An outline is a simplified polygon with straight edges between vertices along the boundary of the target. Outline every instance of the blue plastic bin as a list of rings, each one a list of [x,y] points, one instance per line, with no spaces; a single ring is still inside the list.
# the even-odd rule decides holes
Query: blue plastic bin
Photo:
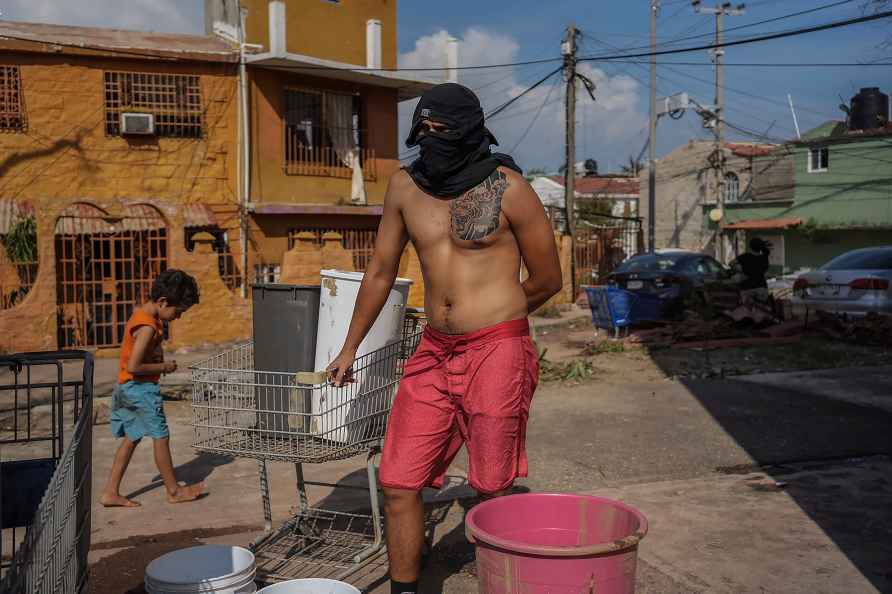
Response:
[[[608,329],[617,329],[629,326],[633,322],[632,314],[638,295],[622,289],[610,287],[586,287],[585,289],[591,310],[593,323],[597,328]]]

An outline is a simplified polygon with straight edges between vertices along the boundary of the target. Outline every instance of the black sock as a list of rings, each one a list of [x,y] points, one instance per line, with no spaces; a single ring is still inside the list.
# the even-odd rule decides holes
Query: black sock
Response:
[[[418,581],[412,582],[398,582],[394,580],[391,580],[391,594],[417,594]]]

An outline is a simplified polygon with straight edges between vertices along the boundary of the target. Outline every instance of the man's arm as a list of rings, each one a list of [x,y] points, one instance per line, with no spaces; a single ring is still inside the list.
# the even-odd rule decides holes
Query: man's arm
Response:
[[[503,198],[502,209],[508,220],[518,244],[522,258],[529,275],[522,285],[527,298],[527,306],[530,314],[561,290],[563,283],[559,259],[553,231],[542,204],[535,192],[522,176],[511,171],[508,176],[510,185]]]
[[[345,379],[349,381],[349,370],[354,361],[357,349],[376,319],[387,298],[396,278],[402,253],[409,239],[399,206],[399,197],[407,180],[401,178],[407,174],[401,171],[391,178],[385,198],[382,217],[377,234],[373,255],[362,280],[352,318],[344,344],[340,353],[328,367],[330,377],[336,385],[341,385]]]

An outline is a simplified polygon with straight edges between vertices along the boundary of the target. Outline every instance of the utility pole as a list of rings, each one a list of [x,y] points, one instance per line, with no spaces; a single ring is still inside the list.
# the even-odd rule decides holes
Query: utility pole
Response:
[[[725,170],[724,147],[724,103],[724,71],[723,20],[723,16],[739,16],[745,14],[745,3],[733,8],[731,2],[725,2],[717,5],[713,8],[702,6],[700,0],[692,0],[692,6],[697,14],[715,15],[715,48],[711,51],[715,64],[715,125],[714,132],[716,140],[715,158],[716,186],[719,208],[724,212],[724,184]],[[724,235],[719,231],[718,236],[718,258],[722,263],[726,260],[725,240]]]
[[[576,85],[577,47],[576,42],[577,30],[574,23],[570,23],[566,36],[561,45],[561,51],[564,61],[564,74],[566,78],[566,110],[565,114],[566,136],[565,200],[565,213],[570,243],[571,288],[574,299],[576,295],[576,282],[575,249],[576,245],[575,204],[575,165]]]
[[[660,0],[651,0],[650,8],[651,16],[651,44],[650,67],[650,123],[648,144],[649,148],[648,171],[649,175],[648,184],[649,191],[648,198],[648,251],[652,253],[655,249],[656,190],[656,130],[657,124],[656,95],[656,30],[657,18],[660,6]]]
[[[561,47],[564,63],[564,72],[566,80],[566,110],[565,114],[566,136],[565,202],[565,208],[568,234],[575,239],[575,144],[576,80],[577,52],[576,39],[577,31],[575,24],[571,23]]]

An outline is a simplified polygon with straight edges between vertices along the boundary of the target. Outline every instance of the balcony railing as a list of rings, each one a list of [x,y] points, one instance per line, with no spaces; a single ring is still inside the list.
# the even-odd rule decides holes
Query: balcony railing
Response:
[[[298,175],[343,178],[350,179],[353,174],[352,168],[344,164],[332,147],[317,147],[311,148],[294,142],[286,136],[286,154],[284,169],[286,175]],[[375,181],[377,177],[375,151],[371,149],[359,149],[364,181]]]

